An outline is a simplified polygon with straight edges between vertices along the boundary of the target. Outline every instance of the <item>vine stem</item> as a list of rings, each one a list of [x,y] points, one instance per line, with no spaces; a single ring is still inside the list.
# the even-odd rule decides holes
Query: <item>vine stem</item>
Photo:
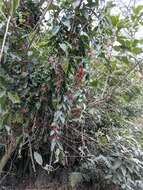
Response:
[[[12,135],[10,138],[10,144],[9,144],[5,153],[1,159],[0,162],[0,175],[1,175],[5,166],[10,158],[12,154],[15,150],[17,146],[17,143],[15,137]]]
[[[36,173],[36,169],[33,157],[32,150],[31,140],[30,136],[28,136],[29,144],[29,148],[30,154],[32,165],[34,172],[35,173]]]
[[[4,52],[4,48],[7,36],[10,22],[11,18],[11,14],[8,18],[6,27],[5,34],[3,40],[2,46],[0,54],[0,63],[1,63],[3,52]]]
[[[37,33],[36,32],[38,28],[38,27],[41,23],[45,16],[49,8],[53,1],[54,0],[50,0],[45,10],[41,16],[41,17],[35,26],[32,32],[33,34],[32,38],[27,49],[27,52],[32,45],[34,41],[35,37]]]

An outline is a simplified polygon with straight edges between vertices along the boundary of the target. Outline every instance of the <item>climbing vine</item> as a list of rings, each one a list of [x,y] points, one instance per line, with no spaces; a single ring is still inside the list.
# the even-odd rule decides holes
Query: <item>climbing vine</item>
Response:
[[[44,1],[25,1],[13,0],[0,2],[0,42],[1,46],[0,59],[0,168],[0,174],[3,175],[3,171],[7,168],[10,158],[14,158],[12,164],[11,171],[14,167],[17,173],[23,174],[32,170],[36,174],[38,166],[48,171],[47,173],[53,172],[61,166],[73,168],[72,172],[69,177],[73,186],[82,181],[89,181],[91,180],[95,183],[99,183],[101,187],[110,184],[114,184],[122,189],[130,190],[134,189],[142,189],[143,170],[142,149],[141,145],[140,128],[134,128],[131,119],[141,115],[142,105],[142,46],[143,40],[136,35],[142,25],[142,5],[132,6],[128,10],[128,14],[126,17],[122,12],[118,15],[112,15],[112,10],[116,7],[116,3],[112,2],[103,2],[91,0],[84,1],[79,0]],[[26,168],[22,169],[25,164]]]

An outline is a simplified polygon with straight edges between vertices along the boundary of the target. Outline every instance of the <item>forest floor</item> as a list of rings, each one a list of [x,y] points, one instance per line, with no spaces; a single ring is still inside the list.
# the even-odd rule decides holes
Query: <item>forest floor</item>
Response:
[[[36,176],[28,177],[23,177],[19,178],[12,176],[7,176],[3,181],[0,186],[0,190],[115,190],[119,190],[119,189],[110,185],[110,186],[105,188],[105,189],[98,187],[100,186],[96,184],[92,184],[90,181],[88,184],[81,184],[76,187],[72,188],[69,182],[69,177],[68,173],[69,173],[66,169],[62,169],[57,172],[52,174],[47,174],[47,171],[42,170],[38,172],[38,175]]]
[[[54,174],[48,174],[47,171],[41,170],[37,172],[39,173],[35,176],[29,177],[23,177],[19,178],[12,176],[8,176],[4,179],[2,184],[0,186],[0,190],[96,190],[94,189],[98,190],[96,187],[91,184],[83,184],[77,187],[74,188],[73,189],[69,183],[69,179],[67,171],[68,170],[62,169],[60,170]]]

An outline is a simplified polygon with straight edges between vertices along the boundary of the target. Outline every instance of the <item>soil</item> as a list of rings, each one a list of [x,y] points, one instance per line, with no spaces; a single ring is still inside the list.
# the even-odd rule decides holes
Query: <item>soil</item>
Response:
[[[79,185],[78,187],[72,188],[71,187],[69,183],[68,171],[64,169],[61,169],[56,172],[52,174],[48,174],[47,171],[41,170],[40,170],[37,172],[38,174],[34,176],[21,177],[17,177],[13,175],[7,176],[6,175],[5,180],[2,176],[1,180],[4,179],[1,184],[0,186],[0,190],[81,190],[79,189],[86,190],[91,190],[91,188],[88,188],[88,185]]]
[[[48,174],[47,171],[43,170],[40,170],[37,172],[38,174],[34,176],[18,177],[10,175],[10,176],[7,175],[4,179],[3,176],[0,180],[0,190],[119,190],[117,187],[113,186],[106,187],[105,189],[101,188],[100,188],[98,184],[86,183],[80,184],[77,186],[73,188],[71,186],[69,182],[69,171],[66,169],[61,169],[51,174]]]

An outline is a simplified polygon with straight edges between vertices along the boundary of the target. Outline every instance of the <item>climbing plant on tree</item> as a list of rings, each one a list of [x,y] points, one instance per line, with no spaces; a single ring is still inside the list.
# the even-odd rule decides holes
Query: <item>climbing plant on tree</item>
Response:
[[[73,167],[73,173],[69,176],[73,186],[77,183],[83,180],[90,180],[103,186],[112,183],[123,189],[141,189],[142,172],[142,150],[140,146],[140,137],[136,134],[135,136],[135,129],[129,123],[129,119],[137,114],[141,107],[138,102],[141,98],[142,78],[142,40],[136,37],[139,28],[142,24],[142,14],[143,6],[139,6],[131,7],[127,17],[120,15],[112,15],[111,10],[116,6],[112,3],[102,3],[99,1],[90,0],[86,1],[81,0],[59,1],[21,1],[14,0],[0,2],[0,40],[1,44],[0,65],[0,131],[1,135],[0,144],[0,173],[2,174],[11,157],[15,158],[12,164],[19,173],[32,171],[36,173],[38,165],[49,172],[53,172],[58,165]]]

